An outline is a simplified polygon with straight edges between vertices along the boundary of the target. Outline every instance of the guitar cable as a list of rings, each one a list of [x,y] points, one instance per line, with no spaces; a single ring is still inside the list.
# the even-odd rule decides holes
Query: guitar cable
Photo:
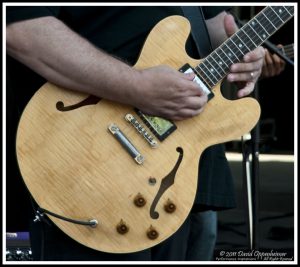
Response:
[[[76,224],[88,226],[95,227],[98,225],[98,221],[94,219],[92,219],[88,221],[84,221],[72,219],[59,215],[45,209],[38,207],[36,211],[36,216],[34,220],[34,222],[43,220],[44,222],[45,220],[43,216],[45,215],[43,214],[48,214],[59,219],[63,220]]]

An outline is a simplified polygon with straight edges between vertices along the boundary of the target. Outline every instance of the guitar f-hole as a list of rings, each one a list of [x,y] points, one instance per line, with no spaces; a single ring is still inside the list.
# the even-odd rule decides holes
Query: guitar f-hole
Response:
[[[150,210],[150,217],[153,219],[157,219],[159,218],[159,214],[155,209],[161,197],[168,188],[173,185],[175,181],[175,177],[178,169],[180,165],[183,158],[183,150],[181,147],[177,147],[176,151],[179,153],[179,156],[177,161],[174,167],[169,174],[162,179],[160,187],[151,205]]]
[[[88,105],[94,105],[98,103],[98,102],[102,99],[96,96],[90,95],[85,99],[80,102],[69,106],[65,106],[63,102],[62,101],[58,101],[56,104],[57,111],[58,110],[62,112],[74,110],[81,107]]]

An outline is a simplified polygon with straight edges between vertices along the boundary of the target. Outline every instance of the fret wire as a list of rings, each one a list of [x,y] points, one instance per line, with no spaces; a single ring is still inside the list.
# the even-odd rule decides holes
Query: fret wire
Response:
[[[229,67],[227,64],[217,52],[217,50],[214,51],[214,52],[219,58],[220,60],[221,58],[221,61],[217,63],[220,65],[222,65],[222,61],[226,66],[226,67],[230,68]]]
[[[248,50],[249,53],[251,50],[251,48],[250,50],[246,43],[242,41],[240,37],[239,37],[237,33],[236,36],[244,45]]]
[[[257,22],[262,26],[269,36],[277,30],[277,28],[270,20],[265,14],[266,13],[267,13],[272,10],[269,8],[268,8],[257,17],[258,18]]]
[[[290,16],[293,16],[294,14],[294,7],[292,6],[286,6],[287,11],[288,10],[291,9],[290,12],[291,10]]]
[[[258,22],[259,25],[264,29],[266,33],[270,36],[269,32],[265,29],[257,19],[255,19],[257,23]],[[265,37],[265,39],[266,39],[266,38]]]
[[[287,9],[284,7],[273,7],[275,8],[268,7],[262,13],[265,18],[261,20],[261,24],[259,20],[257,20],[257,21],[264,30],[270,35],[270,31],[265,27],[267,27],[264,23],[264,19],[267,23],[267,25],[274,27],[275,30],[271,30],[271,34],[272,34],[282,26],[282,21],[286,21],[291,18],[285,10]],[[278,18],[278,16],[281,19],[281,22]],[[273,23],[270,23],[270,21],[273,21]],[[260,19],[258,15],[257,17],[259,19]],[[277,23],[277,27],[276,25]]]
[[[266,16],[271,22],[272,20],[272,22],[276,28],[277,29],[281,26],[284,21],[281,18],[271,6],[267,11],[266,9]]]
[[[284,9],[288,12],[291,17],[292,15],[288,10],[288,9],[283,6]]]
[[[201,70],[200,69],[199,66],[196,66],[194,69],[197,73],[200,78],[202,78],[202,83],[203,81],[205,85],[209,88],[211,88],[211,84],[210,86],[209,84],[206,80],[205,77],[203,77],[197,69]]]
[[[231,41],[232,44],[233,42],[234,46],[235,46],[239,49],[236,51],[240,51],[243,56],[243,53],[237,45],[233,40],[233,37],[229,39],[228,42]],[[237,56],[238,59],[240,59],[240,56]],[[237,54],[237,53],[236,52],[236,54]]]
[[[251,51],[251,46],[255,48],[262,43],[289,19],[291,18],[289,15],[293,10],[288,11],[285,7],[276,7],[268,7],[258,14],[244,26],[235,34],[214,51],[202,62],[198,65],[195,69],[208,87],[214,86],[218,82],[218,77],[222,75],[222,78],[228,74],[230,67],[230,65],[235,63],[235,60],[232,55],[239,61],[238,51],[243,55],[247,52],[242,50],[247,50]],[[223,76],[220,70],[221,70],[224,74]],[[207,69],[210,73],[204,70]],[[210,65],[213,68],[209,68]],[[217,82],[214,82],[215,79]]]
[[[202,71],[200,67],[201,66],[201,62],[199,65],[194,68],[194,69],[201,78],[202,78],[206,85],[208,85],[207,87],[211,88],[215,85],[214,83],[210,81],[210,82],[206,79],[209,78],[206,73]],[[201,72],[203,72],[205,76],[201,75],[200,71]]]
[[[249,24],[250,29],[251,28],[254,33],[256,33],[252,26]],[[260,35],[256,34],[256,37],[257,35],[262,42],[265,40],[261,39]]]
[[[242,27],[246,30],[244,31],[249,33],[249,36],[252,42],[256,44],[256,48],[261,42],[262,44],[262,40],[261,38],[258,34],[253,28],[250,24],[249,24],[244,27]]]
[[[214,53],[212,53],[209,57],[213,59],[213,60],[220,69],[226,74],[226,72],[221,68],[219,63],[215,60],[212,54]]]
[[[208,56],[207,59],[209,59],[209,57],[212,57],[220,68],[224,73],[226,75],[228,73],[229,67],[225,61],[225,59],[223,60],[221,56],[217,53],[217,50],[216,50]],[[214,59],[214,55],[215,55],[219,58],[218,62],[217,62],[218,61]],[[226,66],[223,66],[223,62],[224,64]],[[223,76],[224,78],[224,75]]]
[[[233,52],[226,43],[226,41],[224,44],[236,58],[236,59],[240,60],[239,59]],[[234,63],[234,62],[233,61],[233,63]]]
[[[234,34],[236,35],[233,35],[230,39],[232,43],[236,46],[241,53],[240,55],[238,54],[237,54],[239,59],[242,59],[243,56],[250,51],[251,51],[248,47],[246,43],[241,40],[241,38],[237,35],[239,34]]]
[[[269,33],[262,27],[260,23],[256,23],[257,20],[251,22],[252,26],[251,27],[253,26],[253,31],[257,33],[257,34],[260,38],[261,39],[261,43],[263,43],[268,37]]]
[[[240,29],[244,30],[245,29],[246,31],[243,32],[246,32],[247,30],[246,29],[247,26],[250,27],[250,28],[254,34],[255,38],[256,37],[258,36],[261,41],[264,41],[260,36],[258,33],[259,32],[254,29],[255,25],[257,25],[256,19],[260,13],[258,14],[253,18],[245,25]],[[252,40],[254,38],[250,38],[252,42]],[[265,10],[261,11],[262,12]],[[250,35],[250,32],[249,33]],[[256,46],[257,48],[257,45]]]
[[[284,22],[281,18],[272,7],[271,5],[270,7],[277,16],[281,21],[282,22]]]
[[[222,47],[219,47],[220,50],[224,53],[231,63],[235,63],[229,58],[231,57],[228,57],[226,53],[223,51]]]
[[[202,71],[201,66],[203,66],[208,70],[208,74],[206,74],[206,73],[203,69],[203,71],[207,76],[210,81],[215,85],[216,84],[213,80],[214,78],[217,82],[218,80],[214,75],[215,74],[210,73],[210,72],[206,65],[202,63],[200,66],[200,68]],[[210,74],[211,74],[213,75],[209,75]]]
[[[273,12],[274,15],[275,13],[275,17],[281,21],[279,26],[282,26],[282,22],[285,22],[290,16],[284,11],[283,6],[273,6],[275,7],[270,6],[265,12],[271,14],[270,16],[266,16],[267,18],[271,18]],[[272,22],[276,21],[273,15],[273,19],[271,19]],[[285,16],[288,15],[287,17]]]
[[[242,32],[247,36],[250,41],[254,44],[255,48],[258,46],[253,42],[252,38],[249,37],[247,33],[243,30],[243,29],[242,27],[241,32]]]
[[[223,79],[228,73],[229,67],[227,71],[223,70],[220,66],[220,68],[223,72],[222,76],[221,74],[220,76],[221,76],[219,80]],[[209,62],[209,58],[212,58],[217,64],[217,62],[212,55],[213,54],[210,55],[206,58]]]
[[[286,12],[284,7],[283,7],[284,9],[276,7],[274,7],[273,9],[272,7],[273,14],[274,12],[277,18],[278,16],[280,20],[284,22],[288,21],[291,17],[287,11]],[[278,28],[279,28],[283,25],[281,22]],[[276,12],[277,11],[279,12]]]
[[[209,76],[201,67],[202,63],[198,65],[197,73],[201,73],[201,71],[204,75],[205,76],[201,76],[205,78],[205,80],[211,87],[215,85],[214,84],[212,80],[211,80]]]
[[[281,18],[285,21],[287,21],[290,17],[289,13],[286,11],[285,12],[285,8],[283,9],[284,8],[280,6],[278,7],[276,6],[272,9],[279,11],[275,13],[279,13],[282,17]],[[286,16],[287,14],[287,18]]]
[[[222,76],[217,70],[216,68],[215,70],[215,68],[212,63],[211,63],[207,60],[206,59],[203,63],[205,67],[208,67],[204,64],[207,63],[212,66],[213,70],[211,69],[210,68],[210,73],[212,73],[214,77],[216,77],[217,82]],[[214,75],[214,73],[217,73],[220,77],[219,78]]]
[[[276,31],[277,28],[267,17],[264,13],[263,11],[262,13],[264,16],[268,21],[275,29]]]

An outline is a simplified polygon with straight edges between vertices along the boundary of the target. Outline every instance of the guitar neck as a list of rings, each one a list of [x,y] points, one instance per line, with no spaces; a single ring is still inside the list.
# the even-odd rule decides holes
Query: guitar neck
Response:
[[[286,45],[281,48],[281,52],[289,58],[293,58],[294,56],[294,44],[288,44],[290,45]]]
[[[204,82],[207,87],[211,89],[225,77],[228,73],[231,65],[241,61],[244,55],[253,50],[262,44],[282,26],[294,16],[294,6],[267,6],[239,30],[216,49],[199,64],[195,69]]]

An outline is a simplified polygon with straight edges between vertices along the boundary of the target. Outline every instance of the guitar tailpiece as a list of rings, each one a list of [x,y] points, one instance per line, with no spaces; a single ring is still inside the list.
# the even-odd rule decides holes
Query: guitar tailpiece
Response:
[[[59,219],[60,219],[76,224],[88,226],[95,228],[98,224],[98,222],[96,219],[92,219],[88,221],[83,221],[71,219],[54,213],[42,208],[38,208],[38,209],[36,212],[35,219],[32,221],[36,222],[41,221],[39,222],[44,221],[48,223],[44,216],[44,214],[48,214]]]

